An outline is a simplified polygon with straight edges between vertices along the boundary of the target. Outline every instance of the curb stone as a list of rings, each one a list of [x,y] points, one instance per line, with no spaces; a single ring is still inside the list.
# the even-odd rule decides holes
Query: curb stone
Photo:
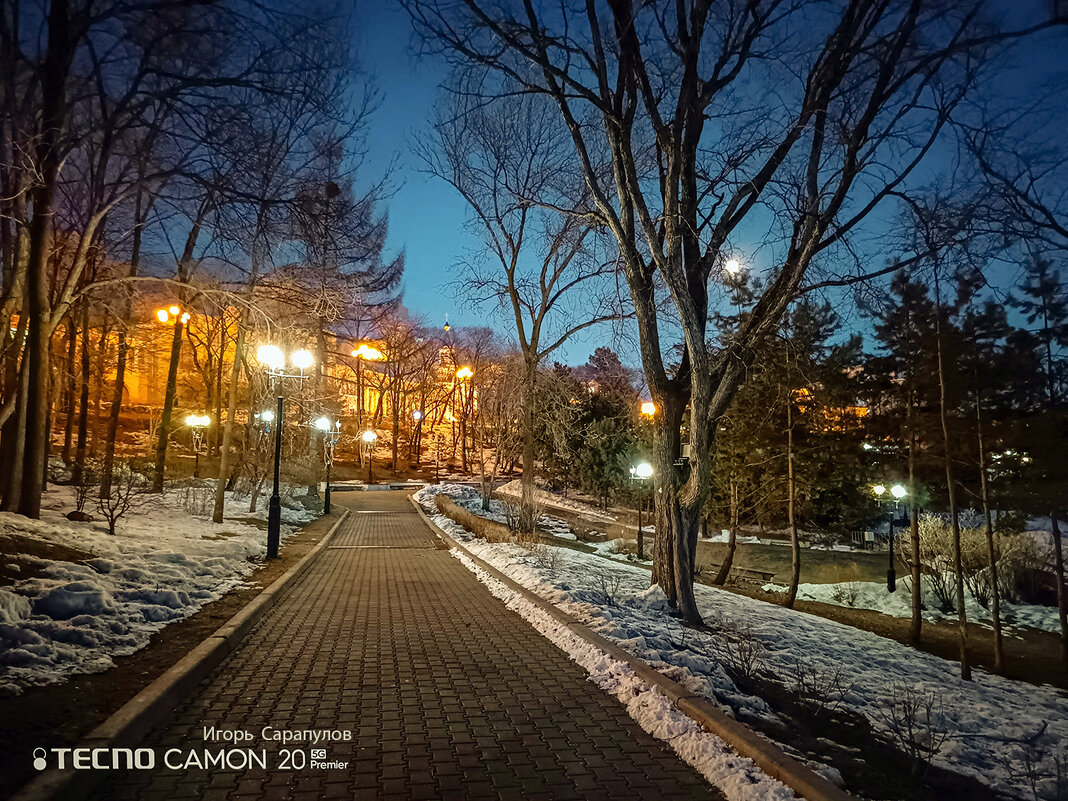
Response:
[[[750,759],[769,776],[781,782],[807,801],[857,801],[854,797],[813,770],[787,754],[769,740],[730,717],[706,700],[655,670],[641,660],[612,643],[554,605],[521,585],[467,550],[431,521],[413,495],[408,497],[421,517],[444,542],[463,553],[482,569],[564,625],[574,634],[618,661],[626,663],[645,682],[660,689],[681,712],[721,739],[739,755]]]
[[[312,561],[322,552],[351,511],[346,507],[329,530],[309,552],[219,628],[82,739],[78,747],[93,748],[133,747],[238,646],[243,638],[268,610],[272,608],[286,589],[310,567]],[[87,797],[106,775],[106,771],[50,768],[30,781],[11,796],[9,801],[48,801],[52,799],[68,800]]]

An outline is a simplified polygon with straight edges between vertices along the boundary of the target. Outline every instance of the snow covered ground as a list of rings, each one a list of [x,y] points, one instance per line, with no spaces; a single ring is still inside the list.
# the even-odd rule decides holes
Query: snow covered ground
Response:
[[[257,567],[251,560],[266,554],[266,531],[256,524],[231,520],[216,525],[203,516],[193,516],[186,511],[192,500],[201,505],[215,493],[209,481],[194,490],[171,490],[163,496],[152,495],[119,522],[115,536],[108,535],[106,522],[69,522],[63,514],[75,508],[73,492],[69,487],[53,486],[43,496],[41,521],[9,513],[0,513],[0,532],[87,551],[93,556],[82,564],[20,555],[19,562],[30,567],[37,575],[0,588],[0,692],[19,692],[24,687],[58,682],[75,673],[100,672],[112,666],[112,657],[131,654],[147,644],[152,633],[177,620],[181,620],[238,585]],[[283,500],[282,540],[318,514],[296,502]],[[248,499],[227,498],[226,517],[266,520],[267,498],[256,515],[247,514]]]
[[[576,500],[568,499],[537,487],[535,491],[535,499],[537,503],[552,507],[556,507],[579,513],[588,518],[615,522],[616,518],[590,505]],[[511,496],[518,499],[521,494],[521,480],[515,479],[496,489],[498,493]]]
[[[922,735],[946,740],[932,759],[934,764],[972,777],[1010,797],[1033,797],[1022,776],[1027,762],[1035,763],[1043,774],[1038,783],[1038,798],[1055,798],[1054,759],[1063,759],[1068,743],[1068,694],[1051,687],[1019,683],[975,670],[972,683],[959,680],[959,665],[855,628],[703,585],[694,588],[701,613],[716,634],[696,633],[673,618],[659,587],[648,587],[649,573],[636,566],[569,549],[546,546],[541,550],[475,540],[440,514],[434,521],[464,541],[465,547],[522,585],[546,598],[648,663],[742,719],[783,722],[764,700],[739,690],[730,674],[748,671],[788,688],[802,675],[823,688],[826,702],[864,716],[878,734],[893,743],[894,720],[908,704],[931,702],[931,726],[920,727]],[[1033,740],[1033,747],[1024,748],[1020,741]],[[834,777],[834,767],[826,766],[827,775]]]
[[[828,584],[799,584],[798,595],[800,599],[881,612],[894,617],[911,618],[911,593],[908,586],[899,586],[897,593],[888,593],[884,582],[845,582]],[[1015,604],[1001,600],[1000,609],[1003,623],[1007,626],[1025,626],[1056,633],[1061,632],[1057,608],[1030,604]],[[930,591],[925,591],[923,618],[930,620],[956,619],[956,612],[943,613],[938,607],[938,599]],[[966,587],[965,609],[969,621],[992,621],[991,610],[982,607]],[[762,589],[769,592],[787,593],[788,587],[767,583]]]

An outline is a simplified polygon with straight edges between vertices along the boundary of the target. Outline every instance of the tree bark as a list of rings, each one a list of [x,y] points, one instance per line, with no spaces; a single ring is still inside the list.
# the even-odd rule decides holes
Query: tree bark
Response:
[[[984,524],[988,555],[988,568],[990,572],[991,596],[991,607],[994,636],[995,671],[999,674],[1003,674],[1005,670],[1004,657],[1004,648],[1000,608],[997,557],[989,499],[988,480],[982,422],[980,393],[976,384],[975,408],[976,416],[981,498],[984,516]]]
[[[74,416],[76,407],[75,396],[75,361],[77,353],[77,338],[76,327],[73,321],[74,316],[72,312],[67,317],[67,352],[66,356],[67,368],[64,383],[64,391],[63,400],[65,416],[64,427],[64,437],[61,455],[62,461],[69,467],[71,463],[71,449],[73,442]]]
[[[732,567],[737,545],[737,533],[739,516],[737,486],[736,481],[732,475],[729,481],[730,528],[726,553],[722,564],[713,581],[713,585],[722,586],[727,581]]]
[[[80,388],[77,433],[77,441],[71,479],[72,483],[76,486],[81,484],[84,476],[87,446],[88,428],[88,416],[90,389],[90,330],[89,304],[87,298],[83,298],[81,302],[81,315]]]
[[[536,523],[535,422],[535,398],[537,378],[537,364],[527,357],[524,361],[525,366],[524,387],[521,400],[522,406],[521,412],[523,445],[522,456],[521,493],[519,524],[520,531],[527,533],[534,532]]]
[[[953,541],[953,558],[955,575],[961,669],[961,678],[967,681],[971,680],[971,672],[967,649],[967,615],[966,611],[961,546],[961,538],[956,496],[956,491],[951,452],[951,438],[948,419],[942,316],[943,311],[940,298],[940,285],[936,267],[935,280],[936,303],[935,307],[937,364],[940,398],[939,406],[944,448],[944,458],[950,519]]]
[[[1057,517],[1058,511],[1050,512],[1051,520],[1051,535],[1053,539],[1055,562],[1055,573],[1059,618],[1061,630],[1061,645],[1060,652],[1063,666],[1068,670],[1068,590],[1065,583],[1065,572],[1062,537]]]
[[[917,437],[915,427],[915,400],[911,388],[908,394],[909,441],[908,446],[908,482],[910,517],[910,540],[913,558],[911,567],[912,583],[912,614],[909,632],[909,640],[913,643],[919,643],[922,635],[922,568],[918,519],[918,509],[916,497],[915,464],[915,454],[917,443]]]
[[[791,583],[784,604],[788,608],[792,608],[795,602],[799,584],[801,554],[800,549],[799,537],[795,515],[795,482],[794,463],[792,399],[788,392],[787,407],[787,459],[788,523],[791,540]]]

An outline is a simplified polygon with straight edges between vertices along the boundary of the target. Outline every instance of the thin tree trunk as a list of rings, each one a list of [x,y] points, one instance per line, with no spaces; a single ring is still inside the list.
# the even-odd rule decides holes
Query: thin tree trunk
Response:
[[[219,470],[216,483],[213,516],[213,522],[223,523],[225,499],[225,492],[229,466],[230,451],[233,433],[233,426],[236,410],[240,368],[243,358],[245,343],[245,329],[247,322],[247,309],[243,308],[238,323],[234,359],[230,378],[226,421],[223,428],[222,442],[219,457]],[[252,512],[255,506],[259,487],[258,483],[253,487]],[[255,276],[255,264],[252,275]]]
[[[984,523],[988,554],[988,565],[990,573],[992,613],[994,636],[995,671],[999,674],[1003,674],[1005,669],[1004,660],[1004,649],[1000,608],[997,556],[989,501],[988,480],[981,410],[981,402],[977,383],[975,401],[981,496],[984,516]]]
[[[535,530],[536,518],[535,429],[535,396],[537,376],[537,365],[530,360],[525,360],[525,378],[521,410],[523,443],[519,529],[526,534]]]
[[[956,492],[951,453],[951,439],[948,420],[946,383],[945,376],[942,312],[939,281],[936,268],[935,275],[936,307],[936,334],[937,360],[940,400],[940,417],[943,434],[945,468],[950,519],[953,541],[953,557],[955,574],[961,668],[961,678],[966,681],[971,680],[971,672],[967,649],[967,616],[966,612],[961,547],[961,538],[956,496]]]
[[[784,604],[788,608],[792,608],[795,602],[799,584],[801,554],[800,549],[799,537],[795,515],[796,493],[794,463],[792,398],[788,392],[787,405],[787,461],[788,523],[791,540],[791,583]]]
[[[63,399],[65,416],[64,429],[64,439],[61,454],[62,461],[70,468],[71,462],[71,450],[73,442],[73,437],[75,406],[75,361],[77,353],[77,338],[76,327],[73,321],[73,312],[67,316],[67,370],[64,383],[65,387]]]
[[[736,479],[732,476],[729,480],[730,527],[726,554],[722,564],[713,581],[714,585],[722,586],[728,579],[736,552],[738,522],[739,516],[737,486]]]
[[[909,632],[909,640],[914,643],[920,643],[922,632],[922,564],[921,560],[915,473],[915,455],[917,440],[915,425],[915,401],[911,388],[908,394],[909,439],[908,446],[908,483],[910,518],[910,540],[913,558],[911,567],[912,581],[912,615]]]
[[[89,306],[87,298],[83,298],[81,304],[80,396],[79,403],[76,448],[71,480],[76,487],[82,483],[85,468],[88,428],[88,412],[90,389],[89,319]]]

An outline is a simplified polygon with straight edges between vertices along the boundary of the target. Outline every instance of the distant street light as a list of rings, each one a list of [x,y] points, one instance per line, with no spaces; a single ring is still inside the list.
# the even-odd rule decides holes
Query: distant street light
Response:
[[[729,275],[733,277],[738,275],[742,269],[741,263],[737,259],[731,258],[726,261],[724,265],[724,271]]]
[[[211,417],[207,415],[202,415],[190,414],[185,419],[186,425],[192,429],[192,439],[195,457],[194,478],[199,478],[199,458],[205,429],[211,424]]]
[[[641,486],[651,478],[653,474],[653,467],[645,461],[639,464],[630,468],[630,473],[632,480],[642,482]],[[638,558],[644,560],[643,547],[642,509],[644,504],[644,498],[639,492],[638,507],[638,525],[637,544]]]
[[[655,416],[656,412],[656,406],[654,402],[650,401],[645,401],[640,404],[640,413],[642,416],[651,417]]]
[[[373,484],[372,460],[375,444],[378,438],[377,434],[372,430],[365,430],[361,437],[362,443],[361,448],[366,452],[366,456],[368,469],[368,477],[367,482],[368,486]]]
[[[900,499],[907,495],[907,490],[902,484],[895,484],[888,490],[893,499],[887,501],[890,510],[888,534],[889,550],[889,564],[887,574],[887,590],[891,593],[896,592],[896,571],[894,557],[894,537],[893,530],[895,514],[898,508]],[[887,486],[880,484],[871,487],[878,501],[883,502],[883,497],[887,492]]]
[[[280,467],[282,440],[282,430],[284,423],[284,399],[280,384],[277,393],[276,412],[266,411],[260,413],[260,420],[269,423],[277,421],[275,428],[273,490],[269,505],[267,547],[266,559],[277,559],[280,542],[280,520],[281,514],[280,491]],[[286,358],[285,353],[276,345],[262,345],[257,349],[256,357],[270,379],[279,381],[289,378],[301,380],[307,377],[303,372],[314,364],[314,356],[307,350],[301,349],[290,354],[289,361],[300,373],[285,373]]]
[[[468,366],[464,366],[457,370],[456,374],[457,378],[463,380],[470,379],[473,375],[473,370]]]
[[[325,414],[314,421],[313,426],[321,432],[323,439],[324,459],[326,470],[326,484],[324,500],[324,513],[329,514],[331,510],[331,500],[330,475],[335,446],[340,436],[341,420],[333,421]]]

